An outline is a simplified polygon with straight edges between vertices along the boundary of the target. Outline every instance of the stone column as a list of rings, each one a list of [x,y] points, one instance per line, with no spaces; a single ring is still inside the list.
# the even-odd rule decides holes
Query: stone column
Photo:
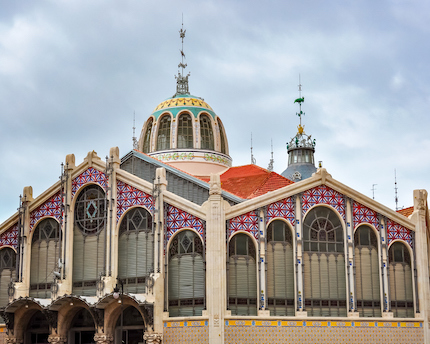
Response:
[[[296,305],[297,303],[296,311],[296,315],[302,317],[307,315],[304,305],[303,272],[303,258],[302,254],[303,250],[302,243],[302,214],[301,199],[301,195],[296,195],[295,200],[295,211],[296,223],[295,227],[296,247],[296,286],[297,290],[296,297]]]
[[[100,344],[113,344],[113,337],[114,336],[101,333],[97,333],[94,335],[94,339],[95,343]]]
[[[147,344],[160,344],[162,343],[163,335],[159,333],[145,333],[143,337]]]
[[[225,213],[224,208],[225,204],[221,194],[221,187],[220,176],[212,174],[210,182],[209,200],[203,205],[206,215],[206,285],[207,314],[209,317],[209,343],[224,343],[224,323],[223,319],[227,309],[226,302],[226,249],[225,226]]]
[[[346,198],[345,202],[346,204],[346,209],[345,213],[346,217],[346,257],[348,277],[348,287],[347,291],[349,296],[348,299],[348,317],[358,317],[359,315],[355,308],[356,306],[355,283],[354,266],[354,253],[355,255],[354,246],[354,225],[353,217],[352,202],[350,198]]]

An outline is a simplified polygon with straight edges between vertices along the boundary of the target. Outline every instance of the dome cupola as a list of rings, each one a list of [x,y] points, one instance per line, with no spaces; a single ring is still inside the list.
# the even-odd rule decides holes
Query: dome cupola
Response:
[[[232,160],[229,155],[227,139],[224,128],[220,119],[204,99],[196,96],[190,95],[188,83],[189,74],[184,75],[184,70],[187,66],[184,62],[185,55],[183,51],[183,40],[186,31],[182,29],[179,31],[182,41],[182,48],[181,52],[182,60],[178,66],[181,70],[176,77],[176,91],[175,95],[161,102],[153,111],[151,115],[143,126],[138,144],[138,150],[196,176],[208,176],[212,173],[219,173],[231,167]]]

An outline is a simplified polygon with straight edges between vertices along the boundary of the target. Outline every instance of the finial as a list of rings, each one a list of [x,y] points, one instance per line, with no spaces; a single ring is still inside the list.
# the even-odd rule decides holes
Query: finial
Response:
[[[270,171],[273,171],[274,165],[273,150],[273,141],[271,138],[271,158],[269,162],[268,168],[266,168]]]
[[[395,208],[397,212],[399,210],[398,205],[398,196],[397,192],[398,190],[396,176],[396,169],[394,170],[395,180],[395,200],[396,208]]]
[[[255,164],[254,165],[256,164],[256,160],[253,155],[253,151],[252,136],[252,131],[251,133],[251,164]]]
[[[184,70],[187,66],[187,64],[183,62],[185,58],[184,47],[184,40],[186,32],[187,31],[183,29],[183,14],[182,17],[182,26],[180,30],[179,30],[182,46],[180,50],[181,56],[181,61],[178,65],[178,68],[180,68],[180,71],[178,71],[178,75],[176,76],[175,77],[177,81],[177,88],[175,96],[179,94],[189,94],[188,79],[190,75],[190,73],[184,76]]]

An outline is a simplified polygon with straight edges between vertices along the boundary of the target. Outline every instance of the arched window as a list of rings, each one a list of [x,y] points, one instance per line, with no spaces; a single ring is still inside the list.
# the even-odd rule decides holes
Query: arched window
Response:
[[[192,119],[190,115],[188,114],[181,114],[179,117],[178,121],[177,140],[177,148],[183,149],[184,148],[193,148],[193,132]]]
[[[256,264],[256,253],[255,246],[251,238],[245,234],[239,233],[230,240],[229,247],[228,276],[228,298],[229,308],[233,315],[257,315],[257,287]]]
[[[151,136],[153,123],[153,119],[151,118],[150,118],[147,123],[146,131],[145,133],[143,145],[143,151],[144,153],[148,153],[150,152]]]
[[[118,259],[118,276],[124,283],[124,289],[126,292],[139,293],[146,293],[145,286],[146,279],[153,270],[154,240],[152,229],[152,217],[149,212],[142,208],[134,208],[126,213],[120,225],[119,230]]]
[[[344,250],[343,227],[336,213],[327,207],[320,206],[311,210],[306,217],[304,221],[303,236],[303,246],[304,292],[305,308],[310,316],[347,316],[346,295],[345,258]]]
[[[390,290],[391,310],[394,314],[395,317],[414,317],[413,293],[412,280],[411,258],[407,248],[402,242],[394,242],[389,249],[389,276]]]
[[[141,314],[138,309],[132,306],[128,306],[119,316],[116,325],[115,336],[119,340],[115,343],[120,343],[119,337],[121,337],[120,333],[122,328],[122,343],[127,344],[141,343],[144,335],[145,329],[145,325]]]
[[[223,126],[219,118],[217,120],[219,128],[220,135],[221,153],[226,154],[227,154],[227,150],[226,143],[225,135]]]
[[[292,234],[290,229],[284,221],[276,220],[270,223],[267,232],[267,254],[266,258],[267,268],[267,288],[268,308],[272,315],[282,316],[295,314],[294,295],[295,297],[294,286],[294,264],[293,251]]]
[[[73,246],[73,294],[87,296],[96,295],[96,284],[101,275],[105,273],[105,260],[106,256],[105,243],[106,238],[105,223],[105,195],[103,190],[97,185],[89,185],[82,190],[77,199],[75,206],[74,241]]]
[[[4,307],[8,304],[9,300],[8,291],[9,285],[15,278],[16,254],[14,250],[8,247],[0,249],[0,307]]]
[[[71,324],[71,328],[69,332],[69,343],[82,344],[90,343],[94,343],[95,327],[94,320],[89,310],[83,308],[77,312],[74,317]]]
[[[29,321],[27,328],[24,335],[25,337],[25,343],[49,343],[48,338],[50,333],[48,320],[44,314],[40,311],[36,311]]]
[[[186,230],[177,234],[173,239],[169,248],[168,283],[168,290],[169,316],[201,316],[204,308],[205,288],[205,278],[203,252],[203,245],[199,236],[190,230]]]
[[[56,266],[59,256],[59,223],[50,217],[41,221],[35,229],[32,239],[31,253],[30,286],[30,296],[32,297],[49,298],[51,295],[50,288],[54,278],[53,272]]]
[[[373,230],[368,225],[363,225],[356,230],[354,235],[355,265],[355,279],[357,306],[357,309],[361,317],[380,317],[381,313],[379,264],[378,245],[377,238]]]
[[[163,150],[170,149],[170,137],[171,123],[171,119],[170,115],[164,115],[159,122],[158,134],[157,141],[157,150],[159,151]]]
[[[204,114],[200,116],[200,127],[201,145],[201,149],[205,149],[214,150],[214,139],[212,125],[211,121],[208,115]]]

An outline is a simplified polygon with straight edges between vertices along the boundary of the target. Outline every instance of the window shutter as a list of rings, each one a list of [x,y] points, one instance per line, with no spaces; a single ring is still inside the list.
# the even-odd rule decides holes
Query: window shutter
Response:
[[[8,293],[8,286],[11,280],[12,272],[15,271],[10,269],[6,268],[1,271],[0,280],[0,307],[4,307],[8,304],[9,300]]]

